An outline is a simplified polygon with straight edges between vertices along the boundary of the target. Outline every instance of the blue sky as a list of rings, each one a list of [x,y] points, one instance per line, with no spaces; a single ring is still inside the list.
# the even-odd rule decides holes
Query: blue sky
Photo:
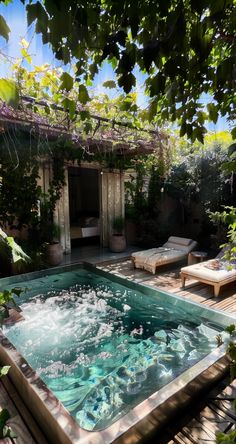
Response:
[[[0,52],[8,57],[8,62],[4,62],[4,57],[0,57],[0,77],[7,77],[9,72],[9,67],[14,61],[14,59],[21,56],[19,42],[21,38],[23,38],[30,42],[30,54],[35,65],[40,65],[46,63],[55,66],[63,66],[54,56],[48,44],[44,46],[40,35],[35,34],[33,25],[28,29],[27,24],[25,9],[20,0],[12,0],[14,1],[6,6],[0,3],[0,14],[4,16],[11,31],[8,44],[3,38],[0,37]],[[94,88],[97,94],[106,92],[109,96],[117,94],[115,91],[103,88],[102,83],[108,80],[114,78],[114,76],[111,65],[105,63],[95,79]],[[147,104],[147,100],[143,93],[142,84],[143,86],[144,80],[142,74],[137,71],[136,73],[137,81],[136,91],[138,92],[138,105],[144,108]],[[220,118],[216,125],[211,122],[208,126],[208,130],[215,132],[225,130],[229,128],[228,124],[225,118]],[[207,104],[208,100],[207,96],[201,99],[202,101]]]

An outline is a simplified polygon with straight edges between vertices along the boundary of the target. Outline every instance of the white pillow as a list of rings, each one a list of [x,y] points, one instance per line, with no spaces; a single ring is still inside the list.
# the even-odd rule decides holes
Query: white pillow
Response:
[[[174,243],[179,245],[186,246],[191,245],[189,244],[193,241],[191,239],[185,238],[174,236],[170,236],[168,240],[168,242]]]
[[[166,242],[163,246],[163,247],[172,249],[176,251],[182,252],[186,254],[188,254],[188,252],[189,252],[191,248],[189,246],[185,246],[178,244],[174,243],[167,241],[169,242]]]

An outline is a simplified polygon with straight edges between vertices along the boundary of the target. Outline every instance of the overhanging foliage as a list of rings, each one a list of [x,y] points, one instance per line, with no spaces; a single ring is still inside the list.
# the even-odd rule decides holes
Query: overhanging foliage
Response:
[[[90,99],[85,84],[92,81],[105,59],[112,64],[118,79],[118,84],[128,94],[136,83],[135,66],[147,75],[146,90],[151,99],[147,114],[149,119],[178,121],[181,126],[180,134],[192,139],[202,141],[205,132],[204,123],[208,118],[215,123],[219,115],[235,116],[235,93],[236,45],[235,31],[236,27],[236,0],[230,0],[121,0],[92,0],[62,1],[47,0],[43,3],[22,0],[26,7],[29,25],[35,22],[36,32],[42,35],[43,43],[49,43],[57,58],[66,64],[76,59],[76,79],[79,83],[77,98],[81,103],[85,103]],[[62,86],[68,91],[73,88],[73,80],[68,73],[63,73]],[[206,109],[201,100],[204,94],[209,94],[212,98]],[[0,24],[0,33],[7,39],[8,33],[5,23]],[[231,132],[236,138],[236,127]]]
[[[150,105],[145,115],[152,121],[177,121],[181,127],[180,132],[182,136],[186,134],[192,140],[197,139],[202,142],[206,130],[204,124],[208,119],[216,124],[218,116],[227,116],[232,123],[235,116],[236,100],[235,96],[236,44],[235,32],[236,26],[236,0],[118,0],[91,0],[63,1],[45,0],[44,3],[22,0],[26,7],[29,25],[35,23],[37,33],[42,35],[43,43],[49,43],[57,58],[66,64],[76,60],[76,81],[79,82],[77,100],[84,105],[89,99],[87,87],[91,82],[105,60],[111,63],[117,77],[118,85],[124,89],[125,93],[129,93],[136,84],[136,66],[146,75],[146,91],[150,98]],[[61,88],[70,91],[74,86],[74,81],[69,72],[64,72],[61,79]],[[0,34],[7,39],[9,31],[6,23],[3,19],[0,23]],[[209,100],[207,108],[202,104],[202,99],[207,93]],[[30,62],[30,57],[27,53],[27,48],[23,48],[26,60]],[[67,102],[68,107],[73,115],[74,104]],[[236,138],[236,128],[232,128],[232,136]],[[109,88],[115,85],[108,83]]]

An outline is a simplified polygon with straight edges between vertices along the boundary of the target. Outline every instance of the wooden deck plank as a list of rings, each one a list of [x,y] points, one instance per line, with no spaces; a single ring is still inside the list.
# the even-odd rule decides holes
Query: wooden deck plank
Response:
[[[214,443],[215,441],[215,434],[208,428],[204,425],[204,421],[201,422],[194,419],[188,425],[183,428],[183,431],[192,441],[197,443],[202,442],[210,442]]]
[[[214,404],[210,404],[203,409],[200,413],[199,416],[199,421],[207,428],[213,432],[214,436],[218,432],[225,432],[230,428],[230,424],[232,423],[230,416],[227,415],[227,413],[222,411],[220,403],[219,402],[219,406],[215,406]]]
[[[23,421],[18,412],[15,406],[2,383],[1,381],[0,384],[0,408],[1,410],[5,408],[9,411],[10,417],[10,418],[7,422],[7,423],[17,435],[17,440],[13,440],[13,442],[17,442],[17,444],[36,444],[36,442],[32,437]]]
[[[227,311],[231,313],[236,313],[236,291],[235,284],[229,284],[221,288],[220,294],[218,297],[214,297],[212,286],[207,285],[194,280],[187,281],[186,289],[181,289],[180,269],[175,267],[174,269],[159,271],[154,275],[144,270],[136,269],[134,270],[130,259],[118,264],[110,264],[103,267],[100,263],[98,267],[112,273],[119,273],[119,275],[131,280],[153,286],[158,289],[169,291],[181,297],[207,306],[219,310]]]
[[[191,443],[205,444],[212,443],[216,444],[216,438],[215,434],[220,431],[226,432],[234,429],[235,425],[235,420],[230,417],[228,409],[224,410],[221,398],[230,396],[232,398],[234,391],[234,384],[236,384],[236,379],[234,382],[232,388],[232,383],[228,383],[228,378],[224,378],[204,397],[193,403],[191,409],[187,408],[174,420],[173,418],[167,433],[164,432],[164,437],[169,436],[169,439],[164,439],[162,444],[170,444],[172,439],[175,442],[180,442],[185,443],[186,435]],[[218,399],[220,403],[218,406],[213,404]]]
[[[183,432],[179,432],[179,433],[175,435],[174,440],[175,443],[178,444],[197,444],[196,441],[194,441],[184,434]]]
[[[217,395],[215,399],[227,399],[232,400],[236,398],[236,378],[235,380],[230,382],[220,393],[220,394]]]
[[[32,443],[45,444],[49,444],[45,437],[40,428],[34,419],[26,406],[18,394],[15,388],[9,379],[10,378],[6,377],[2,379],[2,384],[3,384],[8,396],[12,401],[17,411],[20,412],[21,420],[27,425],[27,429],[30,435],[34,437]],[[18,439],[16,443],[18,444]],[[29,440],[29,444],[31,443]],[[18,433],[17,436],[18,438]]]
[[[215,410],[220,408],[221,410],[221,412],[223,412],[228,415],[229,419],[232,423],[236,424],[236,413],[234,408],[232,404],[233,404],[232,401],[226,400],[215,400],[210,404],[213,410],[214,408]]]

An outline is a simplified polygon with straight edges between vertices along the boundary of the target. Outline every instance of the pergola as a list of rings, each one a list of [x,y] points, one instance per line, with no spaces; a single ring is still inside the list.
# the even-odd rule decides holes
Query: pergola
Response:
[[[163,155],[164,145],[168,143],[168,136],[164,130],[140,128],[136,127],[130,122],[111,119],[102,116],[91,114],[89,116],[92,126],[91,130],[87,135],[83,130],[81,122],[79,127],[77,118],[70,120],[68,113],[61,106],[54,104],[50,104],[44,100],[40,101],[33,98],[24,96],[21,100],[21,104],[18,109],[12,108],[4,103],[0,104],[0,133],[6,133],[11,130],[21,130],[29,133],[34,137],[39,136],[43,136],[49,140],[55,140],[60,137],[66,140],[70,140],[75,148],[82,148],[87,154],[104,153],[110,152],[115,153],[118,157],[124,155],[128,157],[153,153],[157,152],[159,155]],[[52,108],[52,115],[45,116],[45,108]],[[78,116],[82,109],[77,109],[75,114]],[[33,110],[37,106],[38,112]]]

